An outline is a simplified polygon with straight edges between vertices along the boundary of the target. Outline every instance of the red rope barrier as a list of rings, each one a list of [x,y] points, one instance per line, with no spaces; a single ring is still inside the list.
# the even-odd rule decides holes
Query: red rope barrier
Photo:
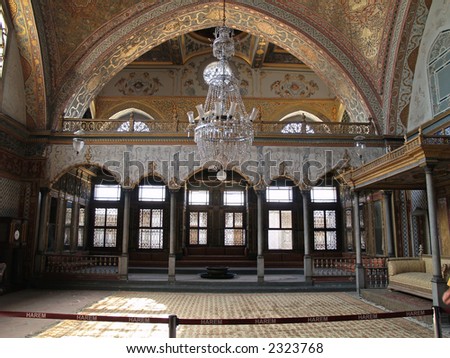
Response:
[[[292,317],[282,318],[266,318],[234,319],[178,319],[178,324],[183,325],[248,325],[271,324],[281,324],[304,323],[335,322],[341,321],[364,320],[384,319],[393,318],[411,317],[428,315],[432,315],[433,311],[431,309],[427,310],[404,311],[400,312],[387,312],[377,313],[329,316]]]
[[[361,314],[330,316],[291,317],[283,318],[259,318],[237,319],[183,319],[177,318],[177,325],[251,325],[274,324],[310,323],[331,322],[361,320],[369,320],[395,318],[423,316],[433,314],[433,309],[421,310],[394,312],[388,312]],[[142,323],[165,324],[169,324],[169,318],[159,317],[138,317],[140,316],[125,317],[101,315],[81,314],[69,314],[38,312],[6,311],[0,311],[0,316],[36,319],[47,319],[108,322]]]
[[[58,313],[36,312],[8,311],[0,311],[0,316],[13,317],[23,318],[38,319],[49,319],[66,320],[89,321],[115,322],[138,323],[168,324],[169,320],[168,318],[160,317],[162,318],[140,317],[136,316],[132,317],[126,317],[112,316],[102,315],[80,314],[64,314]]]

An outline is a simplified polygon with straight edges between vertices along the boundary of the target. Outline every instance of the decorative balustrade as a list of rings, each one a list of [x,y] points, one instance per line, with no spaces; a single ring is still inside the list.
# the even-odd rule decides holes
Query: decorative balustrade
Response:
[[[356,261],[355,257],[315,257],[313,260],[313,276],[318,277],[342,277],[355,276],[355,271]],[[373,258],[371,257],[362,257],[362,263],[365,274],[366,288],[383,288],[387,287],[387,283],[388,277],[387,273],[386,258],[382,257]]]
[[[138,121],[131,120],[127,121],[116,119],[91,119],[69,118],[63,118],[60,127],[61,132],[69,132],[73,133],[79,130],[83,130],[86,134],[119,132],[148,133],[146,132],[155,133],[180,134],[187,135],[190,127],[188,122],[174,121],[158,121],[154,120]],[[259,121],[254,124],[256,134],[272,135],[274,134],[299,135],[303,134],[312,135],[330,135],[339,136],[376,135],[376,129],[373,122],[356,123],[316,122],[294,121]]]
[[[313,276],[353,276],[355,273],[355,265],[356,261],[355,258],[348,258],[340,257],[336,258],[330,257],[317,257],[313,259]]]
[[[115,256],[85,255],[64,255],[50,254],[46,256],[45,273],[49,274],[76,275],[112,275],[110,276],[118,275],[119,257]]]

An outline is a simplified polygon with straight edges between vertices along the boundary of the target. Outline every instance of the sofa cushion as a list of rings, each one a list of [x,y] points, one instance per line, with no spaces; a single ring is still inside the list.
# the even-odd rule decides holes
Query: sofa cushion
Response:
[[[428,298],[431,298],[432,290],[432,281],[431,283],[432,275],[424,272],[410,272],[408,273],[403,273],[395,275],[390,277],[388,288],[415,294],[416,295]]]
[[[399,274],[409,272],[420,272],[425,273],[425,262],[417,258],[403,258],[399,259],[388,259],[388,273],[390,277]]]

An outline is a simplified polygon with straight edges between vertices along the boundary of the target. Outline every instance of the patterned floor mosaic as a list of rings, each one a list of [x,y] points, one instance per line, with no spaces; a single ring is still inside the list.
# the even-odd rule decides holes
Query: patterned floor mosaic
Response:
[[[383,311],[349,293],[286,293],[240,294],[172,293],[138,292],[117,292],[84,309],[80,314],[150,317],[166,317],[171,314],[175,314],[180,318],[219,319],[230,318],[268,318],[377,313]],[[295,337],[314,338],[386,338],[390,337],[407,338],[433,337],[432,329],[409,319],[398,318],[362,321],[266,325],[228,326],[179,326],[177,330],[177,338],[191,338],[225,337],[236,338],[248,337],[289,338]],[[148,338],[153,337],[168,338],[168,326],[160,324],[92,322],[80,321],[63,321],[33,337],[53,338],[64,337]]]

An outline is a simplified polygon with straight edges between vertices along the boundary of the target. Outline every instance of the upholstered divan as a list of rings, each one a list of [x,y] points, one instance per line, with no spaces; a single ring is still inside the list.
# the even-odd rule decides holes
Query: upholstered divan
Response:
[[[433,276],[432,271],[432,257],[424,255],[420,257],[413,257],[391,258],[388,259],[388,288],[393,290],[400,291],[429,299],[432,299],[432,287],[431,280]],[[441,258],[441,269],[444,279],[448,280],[448,277],[450,269],[450,259]]]

